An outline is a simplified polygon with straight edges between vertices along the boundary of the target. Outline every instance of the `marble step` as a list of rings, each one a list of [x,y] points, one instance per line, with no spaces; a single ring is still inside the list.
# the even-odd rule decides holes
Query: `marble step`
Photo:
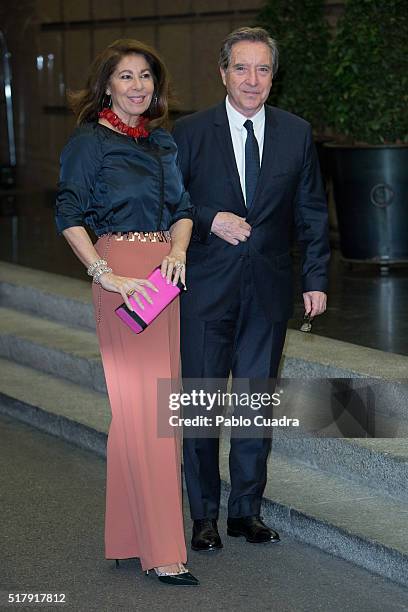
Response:
[[[106,436],[111,418],[109,403],[107,395],[73,383],[69,381],[14,362],[0,357],[0,411],[49,433],[57,436],[104,456],[106,452]]]
[[[294,458],[307,466],[351,480],[379,490],[403,501],[408,502],[408,441],[407,437],[391,438],[317,438],[289,438],[276,431],[273,439],[274,451],[286,457]]]
[[[71,327],[78,327],[90,330],[95,329],[94,315],[91,299],[91,284],[85,280],[83,281],[59,275],[4,262],[0,262],[0,305],[21,311],[31,313],[51,321],[61,322]]]
[[[0,307],[0,356],[44,372],[67,379],[72,382],[100,392],[106,392],[106,387],[96,334],[94,332],[78,328],[71,328],[64,324],[44,319],[25,312],[21,312],[8,308]]]
[[[71,328],[64,324],[44,319],[32,314],[0,306],[0,356],[44,372],[64,378],[74,383],[102,392],[106,391],[103,369],[95,332],[79,328]],[[342,438],[365,436],[365,428],[349,426],[350,414],[348,421],[342,414],[333,419],[332,384],[326,379],[285,379],[282,412],[299,417],[302,426],[307,431],[317,432],[321,435]],[[375,437],[401,438],[408,437],[408,388],[393,381],[383,381],[379,384],[385,399],[375,412],[365,417],[370,421],[375,417]],[[355,473],[358,478],[362,472],[360,462],[355,461],[356,457],[349,455],[348,444],[341,446],[344,462],[326,462],[327,443],[323,448],[320,441],[292,438],[279,430],[275,443],[282,452],[295,455],[314,466],[318,460],[322,469],[349,471]],[[359,378],[344,384],[352,384],[359,390],[358,384],[364,392],[367,379]],[[387,478],[388,470],[384,471],[384,482],[391,490],[394,486],[393,481]],[[354,451],[364,456],[363,461],[367,460],[367,452],[363,453],[360,446],[354,445]]]
[[[285,343],[282,376],[302,379],[335,377],[369,377],[390,380],[403,380],[408,378],[408,357],[372,349],[311,334],[307,334],[289,329]],[[62,323],[68,326],[94,330],[95,326],[91,297],[90,282],[86,280],[79,280],[0,261],[0,306],[33,314],[45,319]]]

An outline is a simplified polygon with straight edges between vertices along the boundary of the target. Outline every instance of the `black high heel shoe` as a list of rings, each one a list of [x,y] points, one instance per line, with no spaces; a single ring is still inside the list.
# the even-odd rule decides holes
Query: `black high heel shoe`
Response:
[[[188,570],[184,571],[177,574],[171,574],[163,572],[159,572],[158,570],[154,569],[154,575],[157,575],[158,580],[166,584],[180,586],[197,586],[200,584],[199,580],[192,575]],[[116,559],[116,568],[120,568],[120,564],[118,559]],[[149,574],[149,570],[145,570],[145,575],[148,576]]]
[[[169,585],[182,586],[197,586],[200,584],[198,579],[193,576],[188,570],[182,571],[180,573],[174,574],[164,572],[160,572],[154,568],[154,573],[161,582]],[[145,571],[146,577],[149,573],[149,569]]]

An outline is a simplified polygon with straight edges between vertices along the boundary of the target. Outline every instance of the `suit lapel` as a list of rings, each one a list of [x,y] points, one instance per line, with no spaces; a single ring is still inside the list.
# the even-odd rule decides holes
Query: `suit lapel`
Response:
[[[250,209],[251,210],[256,206],[257,200],[263,187],[267,182],[276,162],[277,149],[276,142],[274,142],[274,129],[276,126],[276,120],[273,114],[273,111],[271,107],[265,105],[265,122],[264,141],[262,159],[260,173],[254,197],[253,203]]]
[[[225,107],[225,101],[215,108],[215,121],[214,121],[216,137],[220,148],[225,166],[226,166],[227,174],[231,181],[237,200],[246,212],[245,202],[242,192],[239,175],[236,163],[233,147],[229,124]]]

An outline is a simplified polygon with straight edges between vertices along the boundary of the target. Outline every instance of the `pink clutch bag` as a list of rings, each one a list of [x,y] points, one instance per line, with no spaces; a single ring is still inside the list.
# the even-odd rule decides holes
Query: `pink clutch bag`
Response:
[[[167,280],[161,276],[160,267],[156,267],[148,277],[148,279],[158,288],[158,293],[145,286],[146,291],[153,300],[152,304],[148,303],[139,293],[139,297],[145,307],[142,310],[132,296],[128,298],[135,311],[130,311],[124,303],[114,310],[116,314],[134,333],[141,333],[180,293],[184,289],[184,285],[179,281],[175,287],[172,283],[167,284]]]

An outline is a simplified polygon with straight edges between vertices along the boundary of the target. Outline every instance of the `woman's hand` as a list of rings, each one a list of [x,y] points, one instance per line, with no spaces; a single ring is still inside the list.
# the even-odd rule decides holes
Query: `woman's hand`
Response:
[[[172,248],[170,252],[163,260],[161,266],[161,273],[163,278],[167,277],[167,283],[172,282],[175,287],[180,279],[185,288],[185,274],[186,252],[180,249]]]
[[[142,296],[150,303],[154,303],[145,288],[147,287],[158,293],[158,290],[155,285],[146,279],[139,279],[119,276],[108,272],[100,275],[99,282],[103,288],[108,291],[120,293],[129,310],[134,311],[129,301],[129,296],[132,295],[134,299],[140,307],[141,309],[145,309],[143,303],[138,294]]]

